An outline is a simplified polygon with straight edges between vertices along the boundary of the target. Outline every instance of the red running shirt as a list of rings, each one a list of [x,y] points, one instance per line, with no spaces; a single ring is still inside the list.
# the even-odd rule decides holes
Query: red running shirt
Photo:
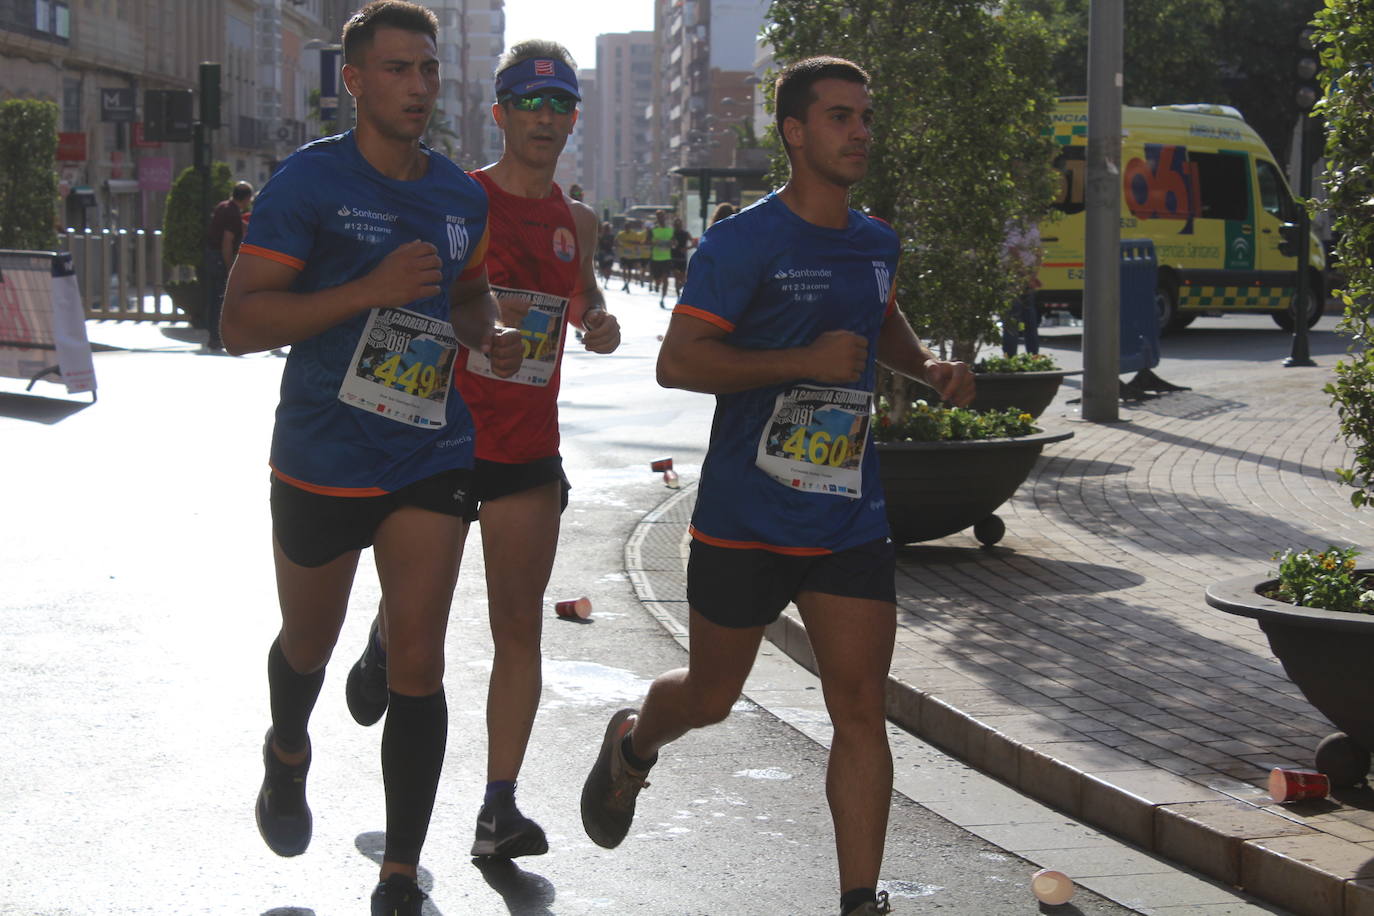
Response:
[[[549,196],[539,200],[505,193],[482,170],[470,173],[484,186],[489,198],[489,242],[486,260],[489,280],[498,297],[516,297],[531,304],[521,329],[525,344],[525,358],[520,371],[508,381],[484,373],[485,357],[462,348],[457,359],[455,385],[472,413],[476,427],[476,457],[487,461],[522,463],[557,455],[559,447],[557,404],[569,298],[579,282],[580,262],[574,218],[562,191],[555,183]]]

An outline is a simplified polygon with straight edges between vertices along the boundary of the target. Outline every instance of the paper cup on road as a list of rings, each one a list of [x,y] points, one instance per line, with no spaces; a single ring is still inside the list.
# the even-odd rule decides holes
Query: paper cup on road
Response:
[[[1033,875],[1031,881],[1031,888],[1038,900],[1048,905],[1059,905],[1065,903],[1073,896],[1075,889],[1073,882],[1062,872],[1049,869],[1042,869]]]
[[[555,609],[557,616],[570,619],[585,619],[590,616],[592,608],[590,600],[585,597],[575,599],[556,602]]]
[[[680,489],[680,484],[679,477],[675,471],[671,469],[663,471],[663,481],[668,488],[675,489]]]
[[[673,469],[673,460],[670,456],[651,461],[651,470],[654,472],[664,472]]]
[[[1326,775],[1314,770],[1285,769],[1276,767],[1271,771],[1268,785],[1269,793],[1275,802],[1283,803],[1316,798],[1324,798],[1330,793],[1330,782]]]

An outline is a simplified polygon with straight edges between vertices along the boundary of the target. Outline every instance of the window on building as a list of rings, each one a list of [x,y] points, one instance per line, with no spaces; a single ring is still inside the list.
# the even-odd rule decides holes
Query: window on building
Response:
[[[81,107],[81,84],[79,80],[73,79],[63,79],[62,123],[64,132],[76,132],[82,130]]]

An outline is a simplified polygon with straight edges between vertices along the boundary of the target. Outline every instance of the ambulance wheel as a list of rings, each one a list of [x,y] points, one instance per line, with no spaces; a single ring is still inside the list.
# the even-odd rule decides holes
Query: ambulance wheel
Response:
[[[1165,273],[1158,276],[1154,300],[1160,333],[1163,334],[1183,329],[1192,321],[1191,317],[1186,319],[1180,317],[1178,310],[1178,287],[1175,281]]]
[[[998,543],[1004,535],[1006,530],[1005,523],[996,515],[991,515],[976,523],[973,527],[974,537],[985,547],[991,547]]]
[[[1318,288],[1310,285],[1307,292],[1308,302],[1308,312],[1307,325],[1310,329],[1322,317],[1324,306]],[[1272,317],[1277,326],[1283,330],[1291,332],[1296,328],[1296,303],[1295,301],[1283,312],[1274,313]]]

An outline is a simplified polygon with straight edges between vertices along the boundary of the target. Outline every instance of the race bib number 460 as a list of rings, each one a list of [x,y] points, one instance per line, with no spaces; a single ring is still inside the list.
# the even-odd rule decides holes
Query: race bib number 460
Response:
[[[446,405],[457,347],[457,342],[451,325],[446,321],[402,308],[383,308],[372,310],[338,394],[339,400],[350,406],[406,424],[427,427],[443,426],[446,421]]]
[[[851,389],[797,386],[779,394],[758,446],[755,464],[780,484],[799,491],[840,496],[858,500],[861,496],[861,469],[871,415],[871,396],[869,392]]]
[[[568,299],[542,292],[492,286],[492,292],[501,300],[515,300],[528,307],[519,326],[523,347],[523,360],[520,368],[514,376],[499,380],[540,387],[548,386],[558,363]],[[476,351],[469,351],[467,370],[483,377],[497,379],[486,356]]]

